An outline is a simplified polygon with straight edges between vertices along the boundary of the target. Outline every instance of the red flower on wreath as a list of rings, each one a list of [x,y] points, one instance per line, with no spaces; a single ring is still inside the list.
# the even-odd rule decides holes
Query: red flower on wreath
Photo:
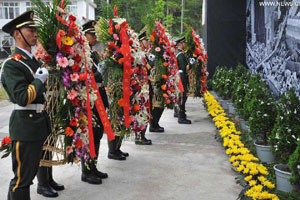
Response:
[[[75,62],[78,63],[81,61],[81,56],[78,54],[76,54],[74,58]]]
[[[65,44],[62,48],[63,52],[66,54],[70,54],[71,52],[71,47],[66,45]]]
[[[141,110],[140,109],[140,105],[138,104],[134,104],[133,109],[135,111]]]
[[[87,76],[87,74],[85,73],[81,73],[79,76],[79,80],[82,81],[86,80]]]
[[[72,128],[68,127],[67,127],[65,131],[66,132],[66,136],[68,136],[72,137],[74,134],[74,132]]]
[[[75,145],[77,149],[80,149],[82,146],[82,141],[83,140],[79,139],[77,140]]]
[[[124,102],[123,99],[119,99],[118,102],[118,103],[122,108],[124,106]]]
[[[66,32],[60,29],[57,34],[56,37],[56,42],[58,46],[59,49],[61,49],[61,37],[65,36],[66,33],[64,33]]]
[[[78,64],[76,64],[72,66],[72,71],[75,72],[79,72],[80,70],[80,68]]]
[[[1,147],[2,147],[11,143],[11,139],[10,136],[6,136],[6,138],[5,136],[1,142]]]
[[[48,55],[44,57],[44,59],[46,63],[50,63],[52,58],[50,57],[52,56]]]
[[[74,118],[70,121],[69,125],[70,123],[70,126],[72,126],[76,127],[78,123],[78,120],[75,118]]]
[[[71,99],[71,103],[75,106],[78,106],[79,104],[79,100],[80,99],[76,98],[72,100]]]
[[[76,17],[72,15],[70,15],[69,18],[69,20],[73,22],[76,21]]]

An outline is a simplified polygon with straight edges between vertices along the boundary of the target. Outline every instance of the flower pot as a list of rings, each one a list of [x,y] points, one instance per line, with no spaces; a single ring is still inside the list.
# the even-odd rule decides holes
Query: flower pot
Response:
[[[272,151],[271,150],[272,146],[268,146],[257,144],[255,141],[254,145],[255,145],[258,157],[258,158],[262,161],[260,162],[267,163],[269,164],[274,162],[274,155]]]
[[[228,109],[229,111],[228,112],[232,114],[233,114],[237,113],[235,111],[235,107],[234,107],[232,102],[229,102],[228,105]]]
[[[240,123],[242,130],[247,131],[248,131],[249,128],[247,128],[248,125],[246,121],[242,119],[241,118]]]
[[[240,117],[237,113],[234,117],[234,120],[240,120]]]
[[[223,100],[222,99],[221,104],[224,110],[228,110],[228,102],[230,102],[230,100]]]
[[[290,192],[297,189],[296,188],[296,187],[292,185],[289,181],[291,174],[290,172],[284,171],[284,169],[288,168],[288,165],[280,164],[278,164],[274,166],[274,168],[276,176],[276,186],[277,190],[279,190],[285,192]]]
[[[246,121],[245,130],[245,131],[249,133],[250,131],[250,129],[249,124],[248,126]]]
[[[216,92],[214,91],[210,91],[211,95],[213,95],[216,100],[218,99],[218,96]]]

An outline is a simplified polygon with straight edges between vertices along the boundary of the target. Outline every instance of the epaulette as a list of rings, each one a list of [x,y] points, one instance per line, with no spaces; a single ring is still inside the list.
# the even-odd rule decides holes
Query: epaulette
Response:
[[[26,57],[21,55],[22,54],[14,54],[12,57],[12,59],[18,62],[22,57],[25,61],[26,60],[28,59]]]
[[[12,57],[12,59],[18,62],[22,57],[22,55],[20,54],[14,54]]]

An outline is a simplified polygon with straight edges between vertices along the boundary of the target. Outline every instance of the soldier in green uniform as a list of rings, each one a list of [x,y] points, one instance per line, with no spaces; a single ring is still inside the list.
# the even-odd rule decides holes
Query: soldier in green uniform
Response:
[[[145,135],[145,133],[147,129],[147,127],[138,135],[136,132],[135,137],[135,144],[140,145],[152,145],[152,141],[151,140],[146,138]],[[145,52],[147,54],[145,55],[146,57],[148,63],[147,55],[148,57],[148,52],[146,52],[150,49],[148,49],[149,45],[148,40],[146,36],[146,31],[145,31],[140,34],[139,34],[138,38],[140,42],[141,48],[141,50]],[[151,104],[152,98],[152,93],[150,92],[153,92],[150,81],[148,79],[149,83],[149,87],[150,103],[150,109],[152,104],[152,102]],[[151,67],[151,66],[148,64],[147,64],[147,72],[149,76]]]
[[[179,71],[182,83],[184,88],[184,92],[182,94],[180,91],[178,98],[178,108],[174,108],[175,114],[174,112],[174,117],[178,117],[178,123],[181,124],[191,124],[191,120],[186,119],[186,113],[185,104],[187,100],[188,82],[188,75],[187,71],[189,70],[188,60],[184,51],[186,47],[185,41],[185,37],[181,37],[174,42],[176,42],[177,50],[176,58],[178,63]]]
[[[149,131],[152,132],[164,132],[164,128],[159,125],[159,122],[161,117],[164,110],[164,108],[162,105],[159,107],[153,105],[153,96],[155,95],[154,92],[155,91],[152,84],[150,80],[150,73],[151,69],[155,67],[154,65],[155,61],[155,57],[152,53],[151,55],[150,52],[151,48],[149,48],[149,42],[146,37],[146,31],[140,34],[140,39],[142,48],[144,48],[147,53],[146,55],[148,75],[149,79],[149,89],[151,114]]]
[[[96,156],[96,158],[90,159],[85,163],[83,159],[81,163],[82,169],[82,173],[81,180],[88,183],[93,184],[101,184],[103,179],[108,177],[107,173],[104,173],[97,170],[96,165],[98,157],[100,145],[100,141],[103,135],[104,129],[99,115],[95,106],[93,109],[93,117],[95,121],[93,128],[94,141]],[[96,32],[95,29],[96,21],[92,20],[83,24],[83,32],[84,32],[91,49],[91,55],[93,62],[93,66],[92,68],[97,85],[102,99],[104,104],[105,108],[108,108],[108,100],[105,89],[101,72],[100,63],[100,58],[99,53],[95,50],[93,50],[93,46],[95,46],[97,42]]]
[[[12,165],[14,176],[10,183],[9,187],[8,200],[30,200],[30,186],[38,170],[41,157],[43,144],[50,131],[50,126],[48,114],[44,110],[43,105],[45,100],[43,94],[45,91],[44,83],[48,77],[48,70],[41,67],[40,63],[36,61],[31,52],[31,47],[35,45],[37,41],[36,25],[33,20],[34,11],[29,11],[22,14],[3,26],[2,30],[14,37],[16,43],[16,47],[12,57],[8,58],[3,64],[1,74],[1,81],[8,95],[10,100],[14,105],[14,109],[11,115],[9,123],[9,132],[12,142],[11,146],[12,152]]]

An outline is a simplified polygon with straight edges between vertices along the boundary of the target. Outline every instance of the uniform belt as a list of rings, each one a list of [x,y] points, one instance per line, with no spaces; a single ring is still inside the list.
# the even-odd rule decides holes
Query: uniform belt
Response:
[[[30,104],[24,107],[20,106],[16,104],[14,104],[14,110],[35,110],[37,113],[41,113],[44,109],[44,105],[42,104]]]
[[[97,83],[97,87],[100,88],[100,87],[104,87],[104,83],[102,81],[101,83]]]
[[[179,73],[183,73],[183,70],[179,70]]]

